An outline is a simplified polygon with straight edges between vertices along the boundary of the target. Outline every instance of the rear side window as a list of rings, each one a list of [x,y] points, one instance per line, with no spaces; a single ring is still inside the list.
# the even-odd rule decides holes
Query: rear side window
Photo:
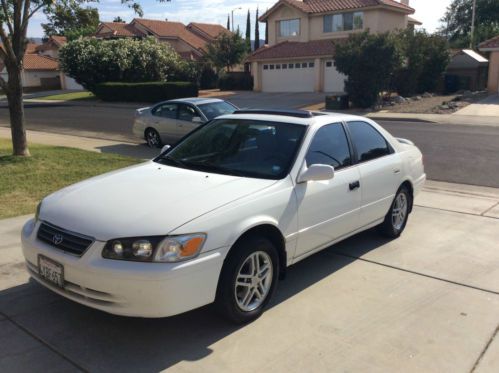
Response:
[[[364,162],[381,157],[382,157],[391,153],[391,149],[386,140],[379,132],[368,123],[360,121],[348,122],[348,127],[350,132],[352,141],[357,151],[358,158],[360,162]]]
[[[321,127],[314,136],[306,156],[307,167],[314,164],[324,164],[333,166],[337,170],[351,165],[352,163],[349,146],[343,126],[339,123],[334,123]]]

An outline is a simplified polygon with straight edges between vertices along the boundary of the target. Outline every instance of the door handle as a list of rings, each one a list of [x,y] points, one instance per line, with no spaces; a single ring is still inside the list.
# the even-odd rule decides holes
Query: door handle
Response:
[[[349,183],[349,187],[350,191],[354,190],[358,188],[360,188],[360,181],[357,181]]]
[[[395,169],[393,170],[394,174],[396,174],[400,173],[400,169]]]

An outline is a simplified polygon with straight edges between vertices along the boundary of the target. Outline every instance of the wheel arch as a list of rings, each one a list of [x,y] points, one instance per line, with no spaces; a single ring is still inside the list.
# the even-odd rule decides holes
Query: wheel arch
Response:
[[[399,188],[399,190],[404,186],[408,189],[410,194],[411,200],[409,208],[409,213],[412,212],[413,207],[414,195],[414,190],[412,182],[408,179],[406,179],[406,180],[402,182]]]

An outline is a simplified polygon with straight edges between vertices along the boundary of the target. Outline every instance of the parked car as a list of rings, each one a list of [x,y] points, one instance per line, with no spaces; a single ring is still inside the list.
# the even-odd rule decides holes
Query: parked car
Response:
[[[209,98],[195,98],[186,98],[161,102],[151,107],[147,107],[136,110],[133,128],[134,135],[145,140],[150,147],[155,147],[160,148],[165,141],[174,141],[181,138],[202,124],[219,116],[232,113],[238,108],[225,100]]]
[[[302,111],[279,112],[246,110],[219,117],[194,131],[173,147],[168,147],[154,160],[92,178],[65,188],[44,198],[38,207],[35,218],[28,221],[22,230],[22,246],[28,270],[32,277],[54,292],[85,305],[114,314],[144,317],[162,317],[174,315],[214,302],[227,317],[237,322],[246,322],[259,317],[275,290],[278,278],[283,278],[287,267],[341,240],[375,226],[386,236],[396,238],[403,232],[413,205],[413,200],[425,181],[422,153],[408,140],[395,138],[373,121],[362,117],[338,114],[327,115]]]

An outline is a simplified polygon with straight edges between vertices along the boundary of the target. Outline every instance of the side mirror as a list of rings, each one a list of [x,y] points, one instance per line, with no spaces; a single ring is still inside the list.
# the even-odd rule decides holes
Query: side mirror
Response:
[[[164,145],[161,150],[160,154],[162,154],[167,151],[167,150],[171,148],[171,146],[169,145]]]
[[[314,164],[309,167],[304,167],[304,168],[298,177],[297,183],[302,183],[310,181],[323,181],[332,179],[334,176],[334,169],[331,165],[318,164]]]
[[[201,117],[197,116],[193,117],[192,116],[192,121],[193,123],[197,123],[201,124],[203,123],[203,119],[202,121]]]

